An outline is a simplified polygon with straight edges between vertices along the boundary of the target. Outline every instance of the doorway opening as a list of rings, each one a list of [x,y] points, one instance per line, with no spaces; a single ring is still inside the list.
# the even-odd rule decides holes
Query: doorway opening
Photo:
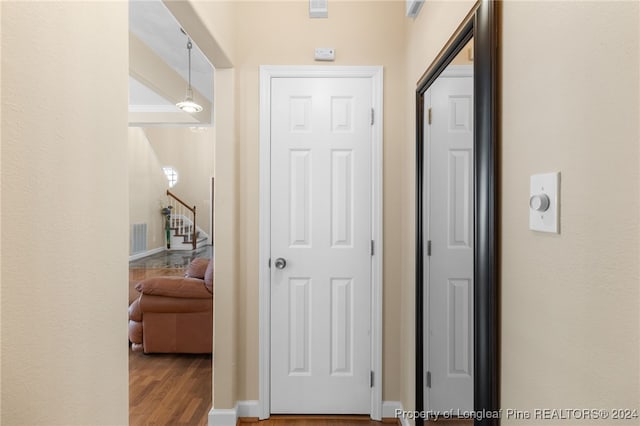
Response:
[[[161,0],[129,2],[129,166],[130,222],[145,230],[143,249],[130,256],[129,301],[129,417],[131,425],[159,422],[166,424],[207,424],[212,401],[213,303],[213,183],[215,156],[213,119],[214,67],[200,47],[208,47],[207,42],[196,43],[188,33],[203,33],[188,18],[193,10],[181,9],[182,16]],[[184,99],[186,89],[196,103],[203,107],[202,111],[183,111],[175,103]],[[176,15],[192,26],[183,28]],[[165,177],[166,166],[172,167]]]

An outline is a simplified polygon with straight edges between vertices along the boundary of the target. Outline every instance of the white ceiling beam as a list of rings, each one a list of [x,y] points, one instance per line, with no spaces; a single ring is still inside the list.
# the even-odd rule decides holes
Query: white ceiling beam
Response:
[[[214,37],[215,28],[208,28],[207,24],[201,19],[200,15],[194,8],[193,2],[184,0],[163,0],[163,2],[175,18],[215,68],[220,69],[232,68],[233,64],[229,56]],[[210,5],[203,1],[198,7],[204,7]]]

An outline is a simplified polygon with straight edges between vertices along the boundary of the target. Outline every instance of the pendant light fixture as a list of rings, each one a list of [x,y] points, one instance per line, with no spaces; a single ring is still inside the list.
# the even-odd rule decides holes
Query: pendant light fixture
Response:
[[[188,84],[185,99],[182,101],[177,103],[176,106],[183,111],[189,113],[194,113],[201,112],[204,108],[193,100],[193,93],[191,85],[191,55],[192,43],[189,37],[187,37],[188,61]],[[181,31],[184,33],[184,30]]]

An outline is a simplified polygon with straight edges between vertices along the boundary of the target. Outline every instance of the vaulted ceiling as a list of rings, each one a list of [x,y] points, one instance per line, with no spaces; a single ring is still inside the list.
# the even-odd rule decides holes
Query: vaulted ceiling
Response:
[[[193,45],[191,63],[191,79],[195,100],[205,107],[201,113],[187,114],[174,105],[185,97],[188,78],[188,64],[187,37],[181,30],[180,25],[161,0],[129,0],[130,71],[129,96],[129,125],[154,125],[167,124],[204,126],[212,124],[213,86],[213,67],[195,43]]]

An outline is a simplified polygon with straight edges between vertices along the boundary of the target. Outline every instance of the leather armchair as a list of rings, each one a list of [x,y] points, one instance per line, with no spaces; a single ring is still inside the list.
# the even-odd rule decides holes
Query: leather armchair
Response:
[[[129,305],[129,339],[132,344],[132,350],[147,353],[212,353],[213,319],[213,293],[212,289],[213,259],[195,259],[190,266],[185,277],[160,277],[148,278],[138,283],[135,288],[141,295]],[[204,277],[194,276],[192,269],[202,269],[204,261],[208,262]],[[211,285],[207,285],[205,278],[211,279]]]

